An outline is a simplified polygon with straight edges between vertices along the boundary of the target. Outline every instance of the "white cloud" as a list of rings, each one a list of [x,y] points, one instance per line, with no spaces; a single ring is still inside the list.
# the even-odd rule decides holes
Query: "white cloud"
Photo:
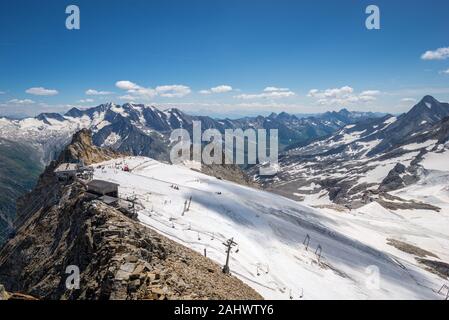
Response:
[[[235,96],[235,98],[240,99],[248,100],[252,99],[256,99],[279,98],[283,98],[290,97],[295,95],[295,93],[291,92],[271,92],[271,93],[251,94],[243,94]]]
[[[361,92],[360,95],[363,96],[377,96],[381,94],[382,93],[378,90],[368,90]]]
[[[122,95],[124,96],[120,96],[119,99],[124,100],[128,102],[134,103],[136,98],[136,97],[129,95]]]
[[[87,95],[110,95],[114,93],[112,92],[104,91],[100,91],[93,89],[89,89],[84,93]]]
[[[125,81],[120,81],[116,82],[116,87],[123,90],[137,90],[141,87],[134,83],[130,81],[124,80]]]
[[[345,87],[338,88],[328,89],[321,91],[317,89],[314,89],[310,90],[307,96],[310,97],[322,99],[344,97],[349,95],[353,93],[354,89],[348,86],[343,86]]]
[[[416,99],[412,98],[402,98],[400,101],[403,103],[413,103],[417,101]]]
[[[290,89],[288,88],[282,88],[270,86],[264,89],[264,92],[268,92],[281,91],[290,91]]]
[[[94,100],[92,99],[87,98],[89,99],[82,99],[77,102],[82,103],[90,103],[94,102]]]
[[[426,60],[443,60],[449,58],[449,47],[444,47],[446,48],[440,48],[434,51],[426,51],[423,55],[422,53],[421,59]]]
[[[441,74],[449,74],[449,69],[445,70],[440,71]]]
[[[183,97],[191,93],[191,89],[187,86],[181,85],[162,85],[164,86],[160,86],[156,87],[156,92],[162,97],[166,97],[170,98],[177,97]]]
[[[193,114],[206,114],[221,117],[225,114],[229,114],[233,117],[241,117],[247,115],[252,115],[269,114],[274,111],[280,112],[283,111],[295,113],[308,107],[295,103],[284,103],[276,101],[245,101],[247,100],[234,103],[218,102],[186,102],[154,103],[154,106],[163,109],[174,107],[179,108],[184,111]],[[311,108],[306,112],[316,112],[316,107]]]
[[[34,87],[26,90],[25,92],[32,95],[45,96],[53,96],[58,94],[59,93],[57,90],[53,89],[48,89],[41,87]]]
[[[126,100],[130,100],[134,101],[135,99],[148,100],[149,100],[157,96],[157,91],[151,88],[145,88],[138,85],[130,81],[124,80],[125,81],[120,81],[116,82],[116,87],[122,90],[126,90],[128,94],[119,98]],[[132,96],[132,99],[128,99],[131,98]]]
[[[22,99],[24,100],[16,99],[11,99],[13,100],[9,100],[8,103],[20,105],[33,104],[35,103],[35,101],[28,99]]]
[[[334,88],[323,90],[314,89],[310,90],[307,96],[311,98],[317,99],[317,103],[321,105],[336,106],[342,106],[354,104],[359,103],[365,103],[375,101],[377,96],[381,94],[381,92],[377,90],[365,90],[358,94],[354,93],[354,89],[349,86],[344,86],[340,88]]]
[[[287,88],[268,87],[267,86],[262,93],[254,94],[242,94],[235,96],[235,98],[240,99],[248,100],[255,99],[266,99],[273,98],[271,99],[285,98],[295,96],[294,92]]]
[[[318,95],[320,91],[317,89],[311,89],[308,94],[307,96],[310,97],[316,97],[316,95]]]
[[[205,90],[200,90],[199,93],[201,94],[205,94],[205,95],[213,93],[225,93],[233,91],[233,90],[232,86],[226,85],[221,85]]]
[[[6,92],[2,91],[0,91],[0,95],[6,94]]]
[[[216,93],[224,93],[229,92],[233,90],[232,86],[226,85],[219,85],[221,86],[214,87],[210,89],[211,92]]]
[[[150,87],[146,88],[139,85],[130,81],[125,80],[116,82],[116,87],[127,92],[127,95],[121,96],[120,99],[131,101],[142,100],[149,100],[157,96],[170,98],[183,97],[189,94],[191,90],[188,86],[180,85],[166,85],[158,86],[154,89]]]

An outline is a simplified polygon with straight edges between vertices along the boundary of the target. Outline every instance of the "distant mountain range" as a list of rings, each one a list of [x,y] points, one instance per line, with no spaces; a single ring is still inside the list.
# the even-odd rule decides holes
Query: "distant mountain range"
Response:
[[[111,147],[123,152],[128,152],[132,154],[149,156],[159,160],[168,160],[169,136],[172,130],[182,127],[191,131],[193,121],[201,121],[203,130],[212,128],[220,130],[241,128],[270,129],[278,129],[281,146],[285,147],[292,144],[305,142],[315,138],[331,134],[346,125],[365,119],[376,118],[383,115],[367,112],[351,112],[345,109],[338,112],[328,112],[317,116],[302,118],[284,112],[267,116],[247,117],[239,119],[216,119],[205,116],[191,116],[175,108],[162,111],[154,107],[137,104],[130,104],[118,105],[109,103],[85,110],[74,108],[63,115],[55,113],[43,113],[34,118],[27,118],[19,120],[13,120],[5,118],[0,118],[0,134],[4,137],[14,141],[26,142],[32,144],[41,154],[42,162],[48,162],[67,143],[74,132],[82,128],[87,128],[93,131],[93,137],[95,145]]]
[[[155,107],[138,104],[130,104],[118,105],[109,103],[85,110],[74,108],[63,115],[56,113],[43,113],[33,118],[14,119],[0,118],[0,136],[9,143],[0,145],[8,148],[9,151],[2,152],[2,162],[4,170],[0,175],[0,185],[3,195],[0,199],[0,227],[3,231],[3,239],[14,216],[16,198],[31,188],[37,178],[39,171],[55,157],[70,141],[73,134],[83,128],[89,128],[93,133],[93,141],[97,146],[108,147],[134,155],[148,156],[158,160],[169,161],[169,138],[171,131],[182,127],[191,131],[193,121],[201,121],[203,130],[213,128],[220,130],[241,128],[270,129],[278,129],[281,148],[305,143],[310,140],[329,135],[349,124],[362,120],[377,118],[383,115],[367,112],[351,112],[345,109],[338,112],[332,112],[306,117],[297,116],[283,112],[279,114],[273,113],[268,116],[247,117],[239,119],[215,119],[204,116],[191,116],[175,108],[162,111]],[[222,169],[232,173],[232,180],[245,182],[246,178],[237,178],[238,170],[234,168]],[[19,161],[21,159],[31,159],[25,164]],[[9,178],[13,175],[19,178],[15,180]],[[207,172],[214,170],[207,166]]]
[[[155,107],[138,104],[129,104],[120,105],[109,103],[84,110],[73,108],[63,115],[55,113],[44,113],[32,118],[26,118],[19,120],[0,118],[0,136],[11,144],[16,144],[33,157],[33,165],[29,165],[31,181],[37,178],[36,172],[51,161],[70,141],[73,134],[83,128],[89,128],[93,133],[93,142],[98,146],[111,148],[127,154],[146,156],[165,162],[169,160],[170,141],[169,137],[172,130],[183,127],[191,132],[193,121],[201,121],[203,130],[213,128],[223,132],[227,129],[278,129],[281,151],[281,171],[273,178],[258,177],[258,181],[267,188],[296,199],[303,199],[299,189],[312,183],[321,184],[319,190],[329,193],[330,201],[343,204],[347,201],[354,205],[368,201],[367,190],[374,188],[371,183],[358,183],[356,178],[369,171],[366,167],[367,163],[377,156],[384,156],[392,159],[388,172],[397,164],[389,152],[408,153],[404,151],[397,151],[401,145],[413,143],[419,140],[431,139],[429,132],[435,132],[442,127],[442,119],[449,115],[449,106],[427,96],[408,113],[398,116],[387,115],[378,113],[349,111],[345,109],[306,117],[285,113],[273,113],[268,116],[246,117],[239,119],[215,119],[210,117],[189,115],[176,108],[161,110]],[[30,187],[30,181],[18,186],[2,176],[0,183],[6,190],[13,190],[0,204],[3,230],[14,216],[14,206],[4,204],[13,203],[19,194]],[[416,181],[416,167],[407,166],[410,176]],[[13,153],[5,152],[4,159],[5,163],[17,156]],[[254,176],[256,167],[246,169],[249,175]],[[13,175],[20,169],[8,168]],[[381,181],[376,181],[376,188],[379,188]],[[387,178],[387,171],[382,178]]]
[[[294,199],[307,201],[316,205],[330,205],[335,204],[348,207],[357,208],[375,200],[388,208],[428,209],[439,210],[431,203],[419,203],[392,197],[387,193],[410,185],[425,177],[429,171],[441,171],[445,161],[449,159],[447,151],[449,147],[449,104],[440,102],[430,96],[426,96],[408,112],[399,116],[388,115],[380,118],[367,119],[344,127],[328,137],[320,138],[304,146],[290,148],[280,156],[280,171],[275,177],[258,177],[257,179],[268,189]],[[251,174],[257,175],[257,167],[250,169]]]

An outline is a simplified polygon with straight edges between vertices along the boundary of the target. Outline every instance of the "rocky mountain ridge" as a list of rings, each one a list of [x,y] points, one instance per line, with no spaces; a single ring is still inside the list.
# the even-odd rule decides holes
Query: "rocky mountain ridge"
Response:
[[[222,273],[219,266],[203,256],[160,235],[120,211],[97,200],[91,194],[87,193],[84,184],[77,181],[70,183],[58,182],[52,170],[63,161],[81,161],[88,164],[115,158],[118,154],[110,150],[104,150],[92,145],[89,131],[83,130],[75,135],[71,143],[61,154],[57,161],[52,162],[41,176],[35,189],[19,201],[17,227],[16,235],[4,245],[0,252],[0,282],[11,292],[22,292],[43,299],[261,299],[260,295],[235,278]],[[80,290],[68,289],[65,283],[68,275],[64,272],[68,266],[76,266],[80,271]]]
[[[148,156],[158,160],[168,161],[169,137],[172,130],[182,128],[192,131],[192,121],[201,121],[202,130],[211,129],[216,129],[223,133],[225,129],[279,129],[279,140],[282,147],[292,144],[305,142],[315,138],[330,134],[350,123],[366,119],[380,117],[374,113],[350,112],[344,109],[338,112],[329,112],[324,114],[302,118],[284,112],[267,116],[249,117],[238,119],[216,119],[205,116],[191,116],[174,107],[163,111],[155,107],[138,104],[131,104],[117,105],[113,103],[108,103],[84,110],[73,108],[63,115],[54,113],[44,113],[32,118],[13,120],[5,118],[0,118],[0,134],[14,141],[28,142],[36,148],[43,162],[47,163],[54,158],[69,141],[72,135],[77,131],[83,128],[90,129],[93,133],[93,141],[97,146],[106,147],[111,147],[121,152],[142,156]]]
[[[445,171],[436,163],[445,157],[449,139],[448,126],[449,104],[439,102],[432,97],[426,96],[407,113],[399,116],[387,116],[377,119],[370,119],[346,126],[331,136],[317,140],[305,146],[290,149],[280,156],[280,172],[274,177],[258,177],[257,180],[270,190],[297,200],[306,200],[319,205],[328,205],[335,204],[351,208],[357,208],[373,201],[377,201],[387,208],[400,208],[440,210],[434,204],[409,201],[392,197],[388,193],[416,183],[434,170]],[[257,166],[249,173],[257,175]]]

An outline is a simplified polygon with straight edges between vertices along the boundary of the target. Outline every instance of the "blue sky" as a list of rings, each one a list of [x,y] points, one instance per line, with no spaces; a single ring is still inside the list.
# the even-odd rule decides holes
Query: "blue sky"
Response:
[[[218,116],[232,116],[273,112],[313,113],[342,108],[400,113],[408,109],[425,94],[432,94],[439,100],[449,101],[449,52],[449,18],[449,2],[445,0],[423,1],[358,1],[354,0],[322,1],[260,1],[241,0],[237,1],[111,0],[66,1],[60,0],[16,0],[0,2],[0,115],[35,114],[44,111],[63,111],[73,106],[86,107],[109,101],[124,103],[130,101],[167,107],[176,106],[191,113]],[[367,30],[365,26],[365,9],[370,3],[380,7],[381,30]],[[80,8],[81,30],[69,30],[65,28],[66,6],[74,4]]]

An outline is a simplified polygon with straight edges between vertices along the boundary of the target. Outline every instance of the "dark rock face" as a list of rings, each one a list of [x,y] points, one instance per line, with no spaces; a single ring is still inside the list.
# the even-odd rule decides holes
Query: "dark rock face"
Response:
[[[86,166],[91,164],[104,161],[120,156],[120,153],[111,149],[103,148],[96,147],[93,143],[92,138],[92,132],[87,129],[82,129],[82,130],[74,134],[73,138],[71,142],[62,152],[59,157],[57,161],[58,163],[69,162],[76,162],[82,160]]]
[[[401,174],[404,174],[406,171],[406,167],[400,163],[398,163],[389,173],[385,179],[382,182],[379,187],[379,190],[384,191],[391,191],[399,189],[405,186],[404,180],[401,178]]]
[[[64,121],[65,120],[63,116],[61,114],[55,113],[42,113],[37,116],[36,119],[40,120],[47,124],[51,124],[50,123],[48,120],[48,119],[52,119],[60,121]]]
[[[34,156],[32,148],[20,143],[15,142],[0,138],[0,247],[8,238],[12,230],[12,226],[16,216],[16,201],[19,197],[32,189],[43,168],[43,166],[38,158]]]
[[[221,179],[237,183],[237,184],[250,186],[256,188],[260,187],[257,182],[253,181],[239,166],[235,165],[225,165],[227,164],[219,165],[205,165],[203,164],[201,168],[201,173],[212,176],[216,177],[217,179]]]
[[[419,262],[425,266],[428,270],[429,271],[436,274],[442,278],[446,280],[449,279],[449,264],[445,263],[441,261],[430,260],[428,259],[416,258],[418,262]]]
[[[340,187],[333,187],[329,189],[329,198],[331,201],[335,201],[336,200],[343,189]]]

